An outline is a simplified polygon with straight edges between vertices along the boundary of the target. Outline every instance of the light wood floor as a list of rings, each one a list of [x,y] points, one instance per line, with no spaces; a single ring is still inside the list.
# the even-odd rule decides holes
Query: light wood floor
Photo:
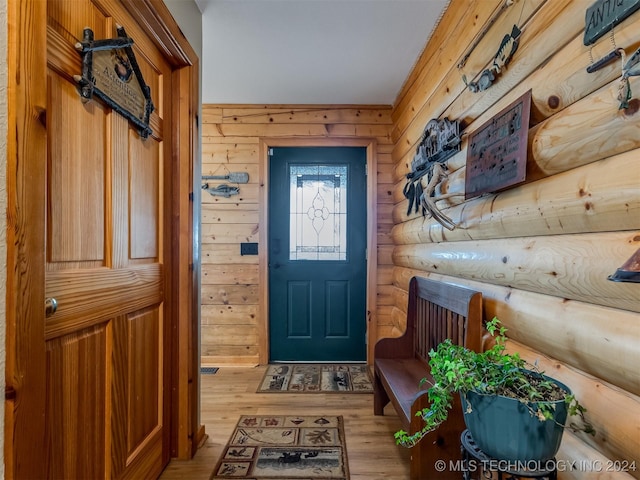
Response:
[[[205,426],[208,438],[191,461],[172,461],[160,478],[164,480],[180,479],[199,480],[208,479],[241,414],[260,415],[280,414],[297,415],[313,414],[330,415],[342,415],[344,420],[350,475],[352,480],[404,480],[409,478],[409,450],[395,445],[393,433],[401,427],[392,405],[385,408],[385,416],[373,416],[373,394],[255,394],[266,367],[252,368],[222,367],[215,375],[201,375],[201,421]]]

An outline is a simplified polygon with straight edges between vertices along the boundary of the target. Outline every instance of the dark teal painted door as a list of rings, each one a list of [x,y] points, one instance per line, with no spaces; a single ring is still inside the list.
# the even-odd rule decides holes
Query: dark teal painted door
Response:
[[[269,286],[270,361],[366,361],[366,235],[367,215],[366,192],[366,149],[361,147],[282,147],[272,149],[269,166]]]

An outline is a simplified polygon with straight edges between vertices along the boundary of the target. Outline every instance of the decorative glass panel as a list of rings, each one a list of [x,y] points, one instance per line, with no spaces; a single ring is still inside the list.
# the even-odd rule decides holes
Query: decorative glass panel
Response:
[[[347,165],[290,165],[290,260],[346,260],[347,208]]]

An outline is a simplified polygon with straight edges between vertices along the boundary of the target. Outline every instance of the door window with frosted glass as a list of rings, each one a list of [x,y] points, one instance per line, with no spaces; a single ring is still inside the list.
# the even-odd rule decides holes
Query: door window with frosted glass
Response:
[[[289,174],[290,196],[290,260],[327,260],[340,261],[346,260],[347,244],[347,165],[291,165]]]

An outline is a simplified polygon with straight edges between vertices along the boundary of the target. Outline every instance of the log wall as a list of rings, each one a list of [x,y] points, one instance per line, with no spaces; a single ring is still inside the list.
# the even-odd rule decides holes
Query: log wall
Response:
[[[238,364],[253,365],[268,362],[266,305],[259,300],[266,297],[264,290],[267,270],[265,248],[261,236],[261,222],[266,216],[265,206],[261,204],[266,172],[264,145],[287,142],[309,145],[373,144],[372,164],[376,166],[375,185],[377,216],[371,226],[377,245],[377,255],[371,262],[376,280],[377,299],[373,299],[369,317],[370,345],[378,336],[391,334],[392,284],[392,208],[393,166],[391,158],[391,106],[203,105],[202,175],[224,175],[230,172],[242,171],[249,173],[249,183],[240,187],[240,194],[227,198],[202,193],[202,304],[201,351],[203,364],[218,365]],[[258,242],[259,256],[240,256],[241,242]],[[209,184],[216,185],[225,182],[212,180]]]
[[[590,75],[585,66],[612,50],[608,34],[589,49],[582,41],[586,8],[594,2],[583,0],[516,0],[492,23],[502,0],[452,0],[393,106],[207,105],[203,107],[203,174],[224,174],[230,171],[247,171],[251,182],[240,186],[240,195],[226,199],[202,193],[202,364],[254,364],[267,362],[264,286],[266,256],[239,256],[240,242],[260,242],[265,161],[262,150],[267,139],[295,139],[313,141],[375,140],[376,186],[374,231],[377,239],[376,304],[370,315],[374,339],[401,334],[405,327],[408,282],[414,274],[464,285],[483,291],[485,318],[499,317],[508,329],[509,346],[569,385],[589,410],[588,415],[599,433],[594,437],[566,433],[558,458],[577,467],[559,472],[562,479],[640,478],[640,286],[606,280],[640,245],[640,76],[629,79],[634,97],[627,109],[618,109],[619,60]],[[526,180],[521,185],[465,201],[463,195],[437,204],[460,226],[451,232],[428,217],[407,213],[402,188],[424,127],[432,117],[460,120],[464,130],[462,150],[449,161],[449,175],[439,188],[440,193],[464,193],[468,135],[528,90],[533,92]],[[503,37],[516,22],[523,29],[518,51],[492,87],[483,92],[471,93],[462,82],[462,74],[470,78],[489,65]],[[615,43],[630,56],[640,45],[640,15],[638,11],[615,28]],[[488,22],[493,25],[474,49],[475,40]],[[456,67],[465,54],[470,53],[463,69]],[[636,469],[619,470],[635,462]]]
[[[557,458],[577,462],[577,468],[560,472],[560,478],[640,478],[640,285],[610,282],[607,278],[640,247],[640,77],[631,78],[632,100],[628,109],[620,111],[617,97],[621,66],[619,60],[592,74],[585,72],[592,58],[599,59],[612,49],[610,35],[603,36],[591,49],[583,45],[585,10],[593,1],[517,0],[500,15],[477,48],[473,49],[462,71],[456,66],[503,1],[452,0],[396,101],[393,110],[393,261],[391,321],[394,334],[404,331],[408,282],[414,274],[464,285],[483,291],[485,319],[498,316],[508,329],[509,348],[538,363],[552,375],[569,385],[588,410],[587,414],[598,432],[595,437],[567,434]],[[461,120],[464,130],[462,150],[449,161],[449,176],[438,191],[444,193],[464,193],[468,135],[528,90],[532,91],[532,111],[529,135],[527,180],[518,186],[465,201],[463,195],[437,204],[460,226],[451,232],[427,216],[406,213],[406,201],[402,194],[407,172],[424,127],[431,118]],[[510,31],[516,17],[522,27],[521,43],[512,60],[491,88],[475,94],[465,88],[461,74],[471,77],[489,64],[503,36]],[[640,11],[615,28],[615,43],[630,56],[640,45]]]

